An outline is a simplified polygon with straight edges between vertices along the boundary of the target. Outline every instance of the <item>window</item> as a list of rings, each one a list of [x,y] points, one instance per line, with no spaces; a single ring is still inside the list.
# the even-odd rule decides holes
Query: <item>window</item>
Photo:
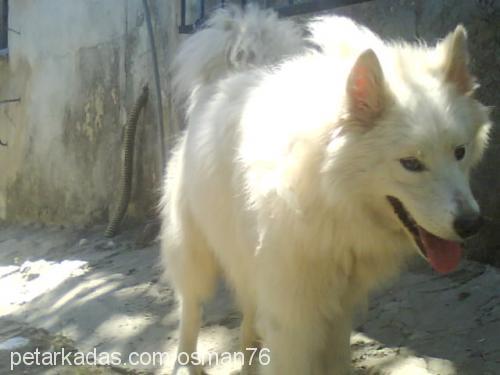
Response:
[[[321,11],[337,7],[349,5],[364,2],[369,0],[180,0],[181,4],[181,24],[179,27],[179,33],[191,33],[201,26],[209,13],[219,7],[223,7],[230,3],[244,5],[251,2],[258,3],[262,6],[275,8],[279,15],[283,17],[291,16],[308,13]]]
[[[8,48],[8,0],[0,0],[0,55],[3,55],[7,54]]]

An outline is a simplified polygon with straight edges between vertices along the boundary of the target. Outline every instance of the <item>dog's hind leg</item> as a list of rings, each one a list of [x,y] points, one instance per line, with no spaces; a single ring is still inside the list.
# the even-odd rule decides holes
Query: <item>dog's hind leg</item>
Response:
[[[181,372],[181,366],[191,358],[191,363],[187,365],[189,374],[197,374],[201,373],[200,367],[193,355],[197,349],[197,341],[202,321],[202,306],[214,293],[218,272],[218,267],[214,256],[200,231],[192,220],[184,218],[176,236],[167,236],[167,243],[169,238],[174,239],[174,244],[165,245],[170,248],[165,249],[167,265],[170,277],[174,285],[181,302],[181,309],[179,343],[176,365],[175,374],[185,372],[185,366]]]

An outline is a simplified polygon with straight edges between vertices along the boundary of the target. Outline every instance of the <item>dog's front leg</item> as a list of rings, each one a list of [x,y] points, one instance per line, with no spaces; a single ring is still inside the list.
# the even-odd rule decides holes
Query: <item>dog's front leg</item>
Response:
[[[326,364],[326,369],[325,374],[332,375],[346,375],[351,374],[351,360],[350,339],[352,323],[351,317],[347,314],[343,315],[338,314],[332,319],[329,328],[329,333],[326,339],[326,343],[323,354],[323,360]]]
[[[326,375],[326,370],[325,363],[322,359],[322,352],[324,348],[324,338],[325,330],[320,319],[319,321],[313,314],[295,315],[293,319],[288,316],[281,315],[281,319],[271,316],[261,316],[263,320],[263,347],[261,352],[268,354],[269,363],[264,363],[260,360],[261,373],[268,375],[278,375],[282,374],[293,375]]]

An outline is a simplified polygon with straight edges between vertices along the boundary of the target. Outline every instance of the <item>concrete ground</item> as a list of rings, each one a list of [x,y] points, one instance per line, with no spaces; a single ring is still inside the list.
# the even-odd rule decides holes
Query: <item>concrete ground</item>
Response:
[[[2,225],[0,231],[0,374],[145,374],[169,373],[177,343],[178,307],[171,289],[160,280],[157,242],[143,247],[137,243],[138,230],[129,230],[110,241],[102,236],[103,228],[85,229],[42,226],[38,225],[18,226]],[[500,374],[500,271],[492,267],[465,261],[458,271],[448,276],[438,276],[425,265],[413,267],[391,286],[374,298],[352,337],[353,361],[357,374],[472,374]],[[223,357],[223,353],[237,351],[239,315],[234,309],[227,292],[221,287],[217,297],[207,308],[199,349],[205,355],[206,371],[210,374],[225,374],[239,367],[235,357]],[[71,353],[72,362],[82,366],[54,365],[53,353]],[[37,359],[29,355],[38,348],[40,366],[28,365]],[[129,362],[136,362],[141,353],[142,365],[134,366]],[[162,366],[155,351],[164,353]],[[219,352],[218,363],[209,355]],[[26,363],[17,365],[22,357]],[[101,366],[91,366],[99,361]]]

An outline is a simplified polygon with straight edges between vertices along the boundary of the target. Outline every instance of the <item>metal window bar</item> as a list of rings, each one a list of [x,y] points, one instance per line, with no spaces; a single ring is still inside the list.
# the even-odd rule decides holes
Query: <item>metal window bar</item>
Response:
[[[310,1],[287,0],[287,5],[281,5],[273,6],[278,13],[280,17],[288,17],[303,14],[322,11],[338,7],[351,5],[368,1],[370,0],[308,0]],[[179,33],[188,34],[195,32],[203,24],[207,17],[207,0],[198,0],[197,13],[194,20],[189,24],[187,20],[188,8],[188,3],[192,5],[194,0],[181,0],[181,24],[179,27]],[[261,0],[260,3],[267,7],[271,7],[270,3],[276,3],[276,0]],[[215,8],[219,7],[223,7],[229,2],[225,0],[219,0]],[[252,1],[257,2],[256,0],[240,0],[239,3],[243,6]],[[232,3],[238,3],[236,0]]]
[[[7,50],[8,46],[8,0],[1,0],[0,3],[0,51],[2,51]]]

